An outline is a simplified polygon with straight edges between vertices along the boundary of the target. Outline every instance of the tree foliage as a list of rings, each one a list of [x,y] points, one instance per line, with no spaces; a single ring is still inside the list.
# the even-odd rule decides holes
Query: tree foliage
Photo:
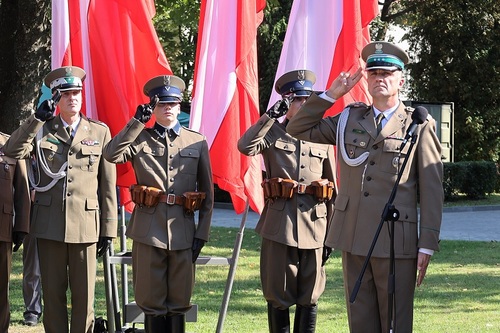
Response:
[[[409,87],[409,95],[413,100],[440,101],[453,102],[455,109],[455,160],[499,160],[500,141],[500,63],[500,7],[497,0],[484,0],[479,3],[469,0],[434,0],[420,1],[402,0],[399,10],[404,9],[406,15],[394,16],[394,22],[404,25],[409,31],[404,38],[410,45],[412,63],[408,66],[410,74]]]

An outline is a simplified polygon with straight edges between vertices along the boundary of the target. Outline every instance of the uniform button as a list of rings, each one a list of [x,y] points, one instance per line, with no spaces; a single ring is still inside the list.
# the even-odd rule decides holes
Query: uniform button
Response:
[[[70,156],[74,154],[73,153],[71,150],[69,153]]]
[[[170,182],[174,182],[174,178],[170,178]]]
[[[284,148],[287,149],[288,147],[288,145],[285,145]]]
[[[169,157],[171,160],[174,156],[175,155],[169,155]]]
[[[170,188],[169,193],[173,193],[174,191],[175,190],[171,189]]]
[[[298,205],[299,207],[303,207],[303,204],[302,203]]]
[[[372,179],[372,177],[370,176],[368,176],[366,177],[367,181],[371,181]]]
[[[369,164],[371,165],[375,165],[375,162],[374,161],[370,161]]]
[[[306,179],[302,177],[302,179],[301,177],[299,181],[303,182],[303,181]]]
[[[304,156],[307,154],[304,152],[302,152],[301,155]]]
[[[74,167],[71,165],[69,165],[68,168],[71,169]]]
[[[169,146],[172,147],[174,146],[173,143],[170,143]]]
[[[303,169],[305,168],[305,165],[301,165],[300,168]]]
[[[71,196],[71,192],[68,192],[67,195],[68,197]]]
[[[68,179],[68,183],[71,183],[72,181],[72,179]]]
[[[363,194],[366,198],[367,196],[368,198],[369,194],[368,192],[364,192]]]
[[[378,145],[374,145],[371,147],[375,150],[379,149],[378,148]]]
[[[169,169],[171,171],[175,168],[172,166],[170,166]]]

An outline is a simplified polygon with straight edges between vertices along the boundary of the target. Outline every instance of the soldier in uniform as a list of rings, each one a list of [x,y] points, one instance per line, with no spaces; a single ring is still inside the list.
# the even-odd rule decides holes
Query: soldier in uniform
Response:
[[[208,145],[203,135],[180,125],[177,118],[180,113],[180,104],[185,84],[179,77],[168,75],[162,75],[151,79],[144,85],[143,93],[150,98],[150,104],[138,105],[135,115],[104,149],[104,157],[114,163],[123,163],[131,161],[138,182],[130,188],[135,206],[126,235],[133,240],[132,254],[135,301],[145,314],[145,332],[171,332],[176,333],[185,331],[185,314],[191,307],[190,299],[193,291],[196,260],[209,235],[213,206],[213,184]],[[154,113],[156,121],[153,127],[145,127]],[[198,222],[196,225],[193,211],[199,209]]]
[[[330,254],[332,248],[324,247],[324,241],[333,209],[333,185],[335,178],[333,148],[328,145],[318,144],[296,139],[287,134],[285,128],[312,92],[312,87],[315,82],[315,74],[307,70],[295,70],[282,75],[275,84],[275,90],[284,98],[279,101],[245,132],[238,142],[238,148],[241,153],[251,156],[262,154],[267,178],[263,182],[266,204],[256,228],[262,239],[260,271],[263,293],[268,305],[268,319],[270,332],[290,332],[289,307],[296,305],[294,324],[294,332],[315,332],[318,300],[325,288],[326,279],[324,265]],[[318,195],[315,191],[330,190],[330,197]],[[282,122],[277,120],[286,114]]]
[[[3,145],[9,137],[5,134],[0,132],[0,188],[2,189],[0,193],[0,204],[2,208],[0,216],[0,272],[0,313],[0,332],[8,332],[10,317],[9,294],[9,281],[11,270],[12,256],[12,252],[18,250],[22,243],[24,238],[29,231],[30,202],[27,171],[27,165],[25,160],[18,160],[5,156],[3,149]]]
[[[109,128],[103,123],[89,119],[80,113],[82,102],[82,90],[85,71],[72,65],[51,71],[44,79],[46,86],[51,88],[54,97],[43,102],[37,109],[12,135],[4,147],[5,154],[14,158],[27,158],[33,155],[35,163],[30,185],[35,191],[31,221],[31,232],[37,239],[43,294],[43,323],[45,332],[68,332],[68,314],[66,293],[69,284],[71,291],[71,332],[92,332],[94,317],[94,295],[96,275],[96,256],[104,254],[117,231],[116,167],[102,158],[102,149],[111,138]],[[54,117],[56,103],[60,112]]]
[[[360,103],[347,106],[339,116],[322,118],[325,111],[338,99],[348,92],[360,79],[363,74],[360,67],[354,73],[341,73],[326,92],[312,96],[292,120],[287,128],[288,132],[300,139],[316,142],[336,144],[339,152],[339,193],[335,202],[335,210],[332,225],[327,236],[326,244],[342,251],[343,274],[350,332],[389,332],[391,325],[396,332],[412,332],[414,288],[422,283],[432,254],[437,250],[442,214],[443,195],[441,151],[440,144],[435,132],[437,122],[428,116],[415,132],[417,136],[413,149],[409,154],[409,145],[401,146],[408,128],[412,122],[412,108],[407,107],[399,100],[399,91],[404,83],[403,70],[408,61],[406,53],[398,46],[385,42],[372,42],[362,50],[362,57],[366,64],[368,88],[374,104],[370,106]],[[350,302],[352,292],[373,241],[384,209],[405,159],[409,160],[398,185],[394,205],[399,211],[399,220],[395,221],[394,234],[395,269],[396,279],[395,287],[394,318],[389,315],[388,276],[390,269],[390,232],[381,232],[376,243],[355,302]],[[420,197],[420,218],[417,217],[417,189]],[[376,117],[380,120],[380,126],[376,125]]]

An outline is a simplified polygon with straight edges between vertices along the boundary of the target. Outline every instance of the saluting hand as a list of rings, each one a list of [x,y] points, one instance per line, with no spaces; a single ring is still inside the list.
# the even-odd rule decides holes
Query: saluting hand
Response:
[[[341,72],[337,78],[333,81],[330,87],[326,92],[328,96],[335,99],[339,99],[350,91],[359,81],[363,76],[361,66],[354,73],[346,72]]]

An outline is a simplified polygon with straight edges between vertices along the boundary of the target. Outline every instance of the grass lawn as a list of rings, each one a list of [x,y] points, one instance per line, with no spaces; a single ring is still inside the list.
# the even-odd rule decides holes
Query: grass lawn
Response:
[[[491,242],[441,241],[441,251],[433,256],[424,284],[416,290],[415,307],[414,332],[418,333],[447,332],[453,333],[462,332],[500,332],[500,295],[499,291],[500,271],[500,243]],[[259,278],[259,256],[260,238],[252,229],[246,229],[244,235],[243,243],[223,331],[231,333],[252,333],[267,332],[267,321],[266,304],[262,296]],[[229,268],[225,266],[198,266],[195,290],[192,300],[199,308],[197,322],[186,324],[187,332],[215,332]],[[334,255],[327,264],[327,287],[319,302],[317,333],[348,332],[343,292],[340,258],[338,251]],[[21,281],[22,277],[21,250],[13,256],[13,272],[11,276],[11,332],[43,332],[42,324],[31,328],[22,325],[23,302]],[[230,257],[239,229],[214,227],[211,234],[211,240],[203,250],[201,255]],[[100,262],[96,290],[96,315],[106,317],[106,310],[102,264]]]

